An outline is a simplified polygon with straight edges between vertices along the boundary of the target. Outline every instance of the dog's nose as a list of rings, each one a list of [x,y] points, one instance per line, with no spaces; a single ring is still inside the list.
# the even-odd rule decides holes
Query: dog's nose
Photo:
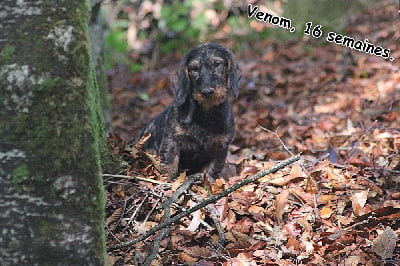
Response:
[[[202,90],[201,93],[205,96],[212,96],[214,93],[214,88],[206,88]]]

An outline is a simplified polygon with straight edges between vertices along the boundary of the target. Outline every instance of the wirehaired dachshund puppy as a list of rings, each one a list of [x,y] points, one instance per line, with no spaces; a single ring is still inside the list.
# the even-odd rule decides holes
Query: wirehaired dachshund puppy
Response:
[[[144,147],[147,151],[152,149],[161,157],[162,171],[168,173],[170,180],[176,178],[181,171],[187,171],[187,175],[204,171],[210,183],[214,183],[224,166],[228,151],[228,146],[234,137],[234,120],[229,99],[231,94],[236,99],[239,93],[238,84],[240,77],[237,61],[231,51],[221,45],[211,43],[197,46],[188,52],[183,58],[177,73],[178,81],[174,88],[176,96],[174,102],[160,114],[148,123],[146,127],[141,131],[141,136],[152,133]]]

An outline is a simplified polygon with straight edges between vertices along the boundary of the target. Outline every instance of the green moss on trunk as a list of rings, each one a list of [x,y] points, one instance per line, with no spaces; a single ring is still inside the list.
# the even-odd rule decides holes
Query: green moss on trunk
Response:
[[[0,206],[1,213],[7,210],[7,217],[0,219],[3,228],[12,233],[0,238],[0,247],[3,251],[2,260],[10,264],[71,265],[103,265],[105,258],[105,245],[103,224],[104,216],[104,198],[101,174],[101,160],[107,160],[110,156],[105,142],[98,88],[91,59],[88,32],[88,1],[78,1],[60,0],[56,5],[50,0],[27,2],[22,6],[12,0],[5,0],[0,7],[0,12],[7,10],[10,17],[3,26],[7,45],[3,45],[0,38],[0,107],[0,155],[3,159],[0,165],[0,201],[10,201]],[[21,215],[21,210],[26,210],[25,215]]]

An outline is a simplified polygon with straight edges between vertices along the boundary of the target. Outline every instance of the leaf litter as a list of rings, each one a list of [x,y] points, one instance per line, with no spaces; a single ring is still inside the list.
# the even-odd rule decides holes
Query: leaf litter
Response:
[[[245,178],[270,167],[275,161],[285,159],[292,153],[303,152],[302,162],[264,177],[220,200],[213,206],[226,237],[226,245],[220,245],[217,231],[208,211],[203,209],[171,226],[170,236],[160,242],[159,257],[151,265],[304,265],[400,265],[400,67],[397,61],[400,56],[399,32],[400,22],[387,19],[398,11],[388,0],[364,12],[352,22],[351,35],[371,36],[391,49],[391,55],[398,59],[393,62],[354,51],[346,52],[344,48],[334,45],[320,46],[314,39],[276,44],[271,40],[257,42],[257,51],[248,51],[238,57],[242,70],[241,96],[233,106],[236,123],[236,134],[228,159],[236,174],[228,180],[221,179],[210,189],[195,185],[192,189],[201,200],[210,193],[216,193]],[[120,67],[112,70],[109,75],[113,110],[112,126],[116,132],[110,135],[109,142],[114,154],[121,155],[127,166],[122,175],[143,177],[161,182],[157,183],[114,177],[105,177],[107,246],[111,246],[134,238],[161,222],[163,216],[162,203],[187,177],[183,175],[170,185],[157,167],[158,158],[143,152],[136,146],[126,144],[150,118],[155,116],[169,104],[174,96],[170,80],[180,60],[172,56],[156,69],[132,74]],[[154,236],[131,247],[110,252],[109,257],[114,265],[138,265],[151,249]],[[172,215],[196,204],[193,200],[182,199],[173,209]],[[369,16],[375,16],[375,24],[368,23]],[[344,57],[351,57],[351,63],[345,63]],[[226,45],[233,47],[233,41],[227,41]]]

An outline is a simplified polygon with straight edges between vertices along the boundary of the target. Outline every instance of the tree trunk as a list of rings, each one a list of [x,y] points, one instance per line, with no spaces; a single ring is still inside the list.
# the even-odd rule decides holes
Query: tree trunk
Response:
[[[89,34],[91,42],[92,60],[94,67],[96,71],[96,76],[97,82],[99,86],[100,98],[100,104],[102,108],[103,114],[103,119],[107,133],[111,131],[111,110],[108,92],[108,85],[104,61],[104,29],[105,25],[103,21],[102,17],[100,13],[100,8],[104,0],[90,0],[91,10],[89,28]]]
[[[98,92],[93,65],[91,59],[88,32],[89,6],[88,0],[29,1],[19,0],[2,0],[0,6],[0,207],[0,265],[105,265],[105,244],[103,228],[104,206],[104,199],[101,175],[100,154],[105,153],[104,133]]]

